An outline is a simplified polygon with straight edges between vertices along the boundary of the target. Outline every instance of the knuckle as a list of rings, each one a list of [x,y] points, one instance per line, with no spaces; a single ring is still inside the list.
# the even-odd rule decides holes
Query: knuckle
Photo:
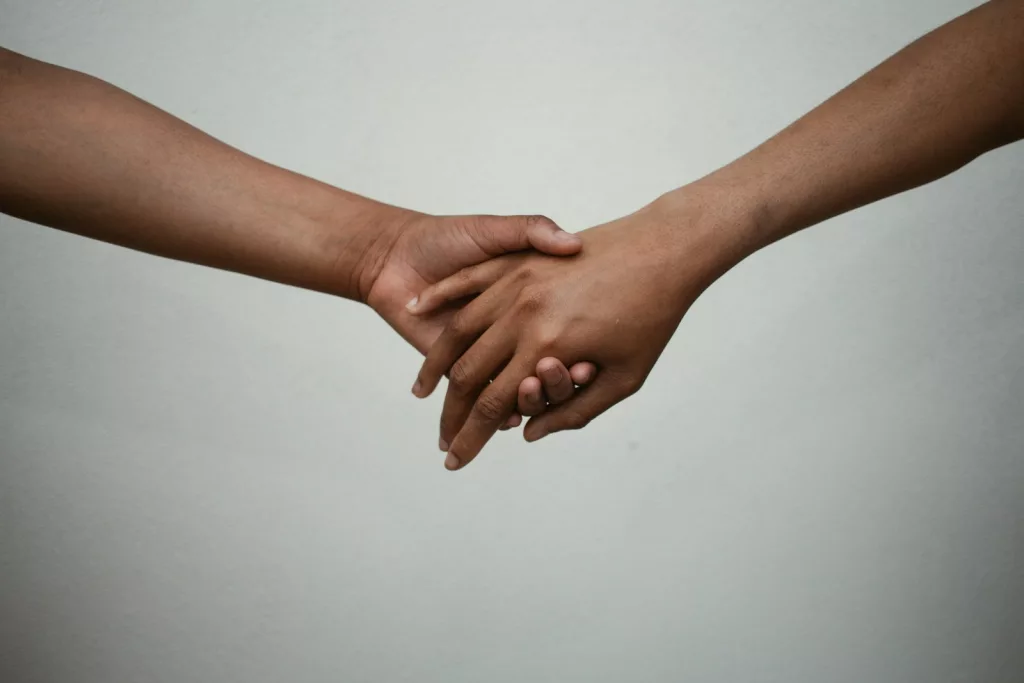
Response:
[[[454,278],[457,284],[463,286],[471,284],[474,278],[474,271],[470,268],[466,268],[459,271]]]
[[[473,378],[473,374],[471,369],[465,361],[459,359],[451,368],[449,374],[449,387],[457,394],[464,394],[469,391],[472,386]]]
[[[492,233],[501,223],[503,217],[489,214],[481,214],[462,217],[464,229],[472,234],[479,235],[486,235]]]
[[[453,315],[448,325],[447,331],[452,338],[459,339],[463,337],[468,333],[469,325],[469,321],[463,309]]]
[[[536,273],[534,267],[527,264],[522,264],[516,271],[514,275],[514,281],[519,285],[524,286],[531,282],[534,278]]]
[[[546,290],[540,287],[534,286],[530,286],[523,289],[518,298],[516,306],[519,312],[523,314],[529,314],[536,313],[544,308],[548,300],[548,295]]]
[[[476,410],[479,416],[485,420],[491,422],[503,419],[505,417],[506,409],[503,401],[499,396],[489,393],[485,393],[479,397],[476,406]]]
[[[564,415],[562,422],[562,428],[566,430],[579,430],[588,426],[590,419],[581,413],[575,412],[571,412]]]
[[[557,344],[559,337],[558,333],[550,329],[540,329],[535,334],[535,341],[540,351],[546,355],[550,354]],[[558,372],[558,379],[554,382],[559,384],[564,378],[564,373]]]
[[[536,226],[548,226],[555,227],[555,223],[552,219],[545,215],[539,214],[531,215],[526,217],[526,224],[531,227]]]

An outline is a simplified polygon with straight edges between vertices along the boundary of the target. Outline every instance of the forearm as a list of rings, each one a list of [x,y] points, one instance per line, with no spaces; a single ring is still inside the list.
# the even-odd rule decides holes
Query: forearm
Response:
[[[386,235],[385,224],[400,211],[257,160],[216,140],[180,120],[104,82],[79,73],[37,61],[0,49],[0,211],[38,223],[143,251],[352,298],[360,298],[361,260]]]
[[[741,205],[751,218],[741,239],[750,252],[792,233],[858,207],[929,182],[955,171],[981,154],[1024,137],[1024,3],[1020,0],[994,0],[921,38],[750,153],[697,183],[713,187],[730,202]]]

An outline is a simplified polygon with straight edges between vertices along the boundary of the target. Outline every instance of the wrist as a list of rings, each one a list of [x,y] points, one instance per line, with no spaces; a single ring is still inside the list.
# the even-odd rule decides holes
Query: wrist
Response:
[[[321,218],[321,230],[324,237],[324,250],[329,262],[330,278],[334,285],[333,294],[363,303],[367,303],[368,296],[395,243],[407,225],[420,214],[347,193],[343,193],[337,200],[335,208]]]
[[[195,222],[210,226],[201,245],[203,250],[181,255],[158,251],[167,255],[298,287],[364,302],[374,278],[401,229],[402,221],[416,214],[360,196],[262,162],[251,161],[248,172],[237,181],[238,191],[216,207],[215,218],[200,216]],[[192,202],[206,208],[210,202]]]
[[[664,194],[647,207],[662,222],[671,226],[674,238],[672,242],[689,265],[691,277],[698,275],[691,270],[698,264],[705,287],[766,244],[764,240],[766,214],[758,195],[753,189],[725,182],[712,176],[703,179]]]

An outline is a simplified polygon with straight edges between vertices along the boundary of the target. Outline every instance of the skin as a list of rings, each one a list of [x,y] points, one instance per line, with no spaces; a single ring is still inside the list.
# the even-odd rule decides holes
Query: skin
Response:
[[[169,258],[232,271],[367,303],[418,351],[429,349],[458,307],[444,307],[427,316],[412,316],[406,306],[420,291],[459,270],[502,254],[533,248],[560,258],[579,252],[581,241],[542,216],[431,216],[377,202],[260,161],[209,136],[182,121],[98,79],[0,49],[0,211],[36,223]],[[574,387],[530,376],[523,381],[524,411],[532,416],[546,408],[545,383],[553,404],[568,399]],[[555,366],[559,381],[570,372],[558,360],[548,359],[534,368],[539,377],[548,377]],[[578,384],[584,384],[597,373],[591,364],[571,368]],[[509,425],[519,425],[519,415],[507,416]]]
[[[746,257],[780,239],[842,213],[943,177],[988,151],[1024,138],[1024,0],[993,0],[916,41],[752,152],[698,181],[667,194],[632,215],[580,233],[585,246],[581,254],[566,260],[536,255],[511,255],[468,270],[423,291],[416,312],[426,315],[445,302],[468,291],[482,293],[454,317],[426,357],[419,378],[422,397],[432,392],[444,372],[451,373],[441,421],[441,441],[451,444],[444,464],[453,471],[472,461],[516,405],[520,383],[543,356],[570,362],[593,360],[600,372],[593,384],[568,401],[530,421],[523,433],[528,442],[561,430],[581,428],[606,409],[639,390],[687,310],[707,287]]]

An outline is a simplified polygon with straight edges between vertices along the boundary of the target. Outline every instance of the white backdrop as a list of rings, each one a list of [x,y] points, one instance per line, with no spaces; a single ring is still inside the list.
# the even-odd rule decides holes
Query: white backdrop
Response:
[[[586,429],[527,446],[514,434],[502,436],[465,472],[447,473],[435,445],[440,397],[419,403],[409,394],[419,357],[369,311],[350,302],[145,256],[0,217],[0,680],[21,682],[396,681],[1011,682],[1024,668],[1024,147],[987,155],[954,177],[791,238],[752,258],[708,291],[688,316],[642,392]],[[0,45],[106,78],[256,156],[386,201],[434,212],[546,213],[573,230],[623,215],[741,154],[912,39],[976,4],[968,0],[826,3],[809,0],[432,2],[311,0],[305,2],[0,0]]]

